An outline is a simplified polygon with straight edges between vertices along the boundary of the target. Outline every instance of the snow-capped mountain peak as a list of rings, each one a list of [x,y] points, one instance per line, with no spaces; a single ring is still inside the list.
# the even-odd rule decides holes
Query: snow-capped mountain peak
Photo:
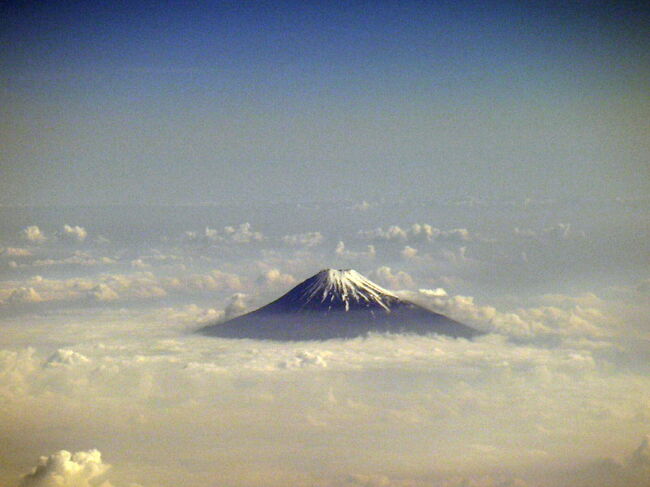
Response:
[[[354,270],[325,269],[302,282],[274,301],[260,308],[222,323],[216,323],[200,329],[204,334],[229,338],[247,338],[281,340],[317,340],[360,337],[375,332],[428,334],[433,333],[455,337],[470,338],[480,333],[474,329],[401,298],[372,282]]]
[[[301,294],[301,298],[307,303],[313,301],[332,304],[343,304],[347,312],[350,308],[350,303],[354,303],[368,306],[378,305],[388,312],[391,303],[400,299],[396,295],[372,282],[353,269],[324,269],[308,280],[296,290]]]

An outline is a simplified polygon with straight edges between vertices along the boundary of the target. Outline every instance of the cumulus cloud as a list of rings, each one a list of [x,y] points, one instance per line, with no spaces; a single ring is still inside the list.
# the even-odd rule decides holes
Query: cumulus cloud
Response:
[[[212,229],[208,227],[206,227],[204,233],[205,237],[209,240],[216,241],[222,240],[222,237],[221,237],[216,229]]]
[[[519,237],[528,238],[544,238],[556,240],[566,240],[573,237],[585,238],[586,236],[583,230],[578,232],[572,230],[570,223],[557,223],[555,225],[538,230],[526,229],[528,228],[521,229],[518,227],[514,227],[514,234]]]
[[[295,246],[312,247],[319,245],[324,239],[323,235],[319,232],[307,232],[298,234],[286,235],[282,237],[282,241],[286,244],[291,246]]]
[[[6,301],[10,304],[37,303],[43,301],[43,299],[39,293],[32,287],[21,287],[11,291]]]
[[[646,279],[639,283],[636,288],[639,293],[646,294],[650,294],[650,279]]]
[[[593,462],[585,467],[580,468],[565,475],[567,479],[567,483],[560,483],[562,487],[637,487],[650,485],[650,435],[646,435],[636,449],[622,461],[619,461],[609,458]]]
[[[372,230],[360,231],[357,234],[362,238],[373,240],[381,240],[403,242],[413,241],[430,242],[436,241],[459,242],[467,242],[481,238],[477,235],[471,234],[466,228],[459,228],[448,230],[442,230],[427,224],[423,224],[415,223],[409,227],[403,228],[397,225],[390,226],[385,229],[381,227]]]
[[[87,293],[88,297],[94,300],[102,302],[108,302],[117,300],[119,297],[118,293],[105,283],[100,283],[90,289]]]
[[[639,445],[630,456],[627,463],[630,468],[645,471],[648,475],[647,479],[650,479],[650,434],[644,437]]]
[[[224,232],[229,236],[232,241],[239,243],[259,242],[263,240],[264,236],[261,232],[257,231],[253,231],[251,224],[247,222],[239,225],[238,227],[228,226],[224,228]]]
[[[282,273],[279,269],[273,268],[262,273],[257,280],[259,284],[267,286],[287,288],[296,284],[296,280],[291,274]]]
[[[244,284],[238,275],[216,269],[206,274],[189,274],[176,277],[161,277],[149,271],[126,274],[102,274],[96,277],[60,279],[47,279],[40,276],[35,276],[24,281],[10,281],[0,282],[0,303],[11,304],[66,301],[89,299],[99,302],[107,302],[119,300],[142,300],[167,297],[170,293],[179,294],[205,293],[226,290],[241,290]],[[273,276],[278,280],[289,279],[287,275]]]
[[[236,226],[225,226],[221,231],[206,226],[202,233],[194,231],[186,231],[184,234],[184,240],[208,243],[223,242],[245,243],[260,242],[265,239],[263,233],[253,229],[251,224],[247,222]]]
[[[50,367],[62,365],[72,365],[72,366],[91,362],[87,357],[79,353],[72,350],[66,349],[59,349],[49,357],[46,362],[45,366],[50,366]]]
[[[83,242],[87,237],[87,232],[84,227],[76,226],[71,226],[66,224],[63,228],[62,236],[66,239],[71,240],[78,242]]]
[[[23,229],[21,233],[23,238],[33,243],[41,243],[46,242],[47,238],[38,226],[32,225]]]
[[[404,248],[401,252],[402,257],[405,259],[412,259],[416,257],[418,252],[417,249],[414,248],[407,245]]]
[[[77,250],[70,256],[58,259],[53,259],[51,258],[34,260],[31,265],[35,267],[42,267],[64,265],[97,266],[115,264],[115,260],[106,256],[96,257],[88,252]]]
[[[92,487],[100,485],[104,487],[111,487],[108,481],[101,482],[104,475],[109,470],[110,465],[103,463],[100,452],[96,449],[72,453],[63,449],[51,455],[41,457],[37,465],[32,472],[24,476],[19,487]]]
[[[44,441],[70,441],[86,444],[109,431],[111,449],[128,448],[133,460],[122,472],[144,475],[151,467],[147,459],[161,456],[174,444],[189,454],[167,460],[168,471],[159,474],[170,485],[204,486],[207,477],[227,486],[242,474],[229,460],[233,451],[248,458],[246,468],[254,477],[245,479],[246,485],[306,485],[475,486],[523,486],[516,476],[482,475],[473,471],[484,463],[525,465],[520,459],[542,458],[550,470],[566,461],[526,450],[526,445],[567,454],[594,444],[612,456],[611,437],[620,443],[632,426],[641,424],[635,416],[648,409],[648,378],[630,371],[620,373],[600,361],[595,353],[574,346],[515,345],[501,336],[490,335],[471,341],[442,338],[374,335],[364,339],[288,343],[216,339],[184,333],[193,319],[220,317],[219,312],[194,305],[147,315],[136,311],[88,311],[86,318],[77,315],[72,326],[67,315],[30,320],[30,336],[39,335],[39,351],[19,349],[31,340],[20,323],[5,325],[1,339],[10,336],[17,350],[0,350],[0,396],[4,397],[0,417],[11,443],[0,447],[1,455]],[[293,482],[291,469],[306,468],[325,445],[329,454],[318,471],[308,470],[311,478]],[[623,466],[639,478],[647,459],[647,446],[641,446]],[[435,468],[457,461],[465,471],[449,478]],[[232,296],[231,316],[246,311],[243,295]],[[294,451],[287,473],[276,469],[288,451]],[[569,487],[554,480],[529,483],[536,487]],[[580,418],[580,435],[574,434],[566,417]],[[368,473],[345,480],[340,477],[346,471]],[[161,434],[159,424],[165,424],[164,441],[149,441]],[[441,288],[428,293],[440,297],[447,295]],[[91,411],[102,414],[87,414],[89,397],[94,399]],[[27,441],[19,434],[24,428],[31,433]],[[210,449],[217,437],[220,448]],[[298,440],[301,451],[292,450]]]
[[[284,360],[279,363],[279,367],[289,369],[311,367],[319,367],[324,368],[328,366],[324,355],[308,351],[299,351],[294,356],[289,359]]]
[[[335,249],[335,254],[339,257],[347,259],[357,259],[361,258],[372,259],[376,256],[376,250],[374,245],[368,245],[366,251],[352,251],[347,249],[343,241],[339,241]]]
[[[348,476],[342,484],[346,487],[534,487],[520,478],[504,475],[491,475],[469,476],[454,475],[449,477],[423,478],[406,478],[377,474],[354,474]]]
[[[27,257],[32,256],[32,252],[29,249],[13,247],[8,247],[1,250],[0,255],[11,257]]]
[[[519,308],[511,312],[500,312],[494,306],[476,304],[473,297],[458,295],[451,296],[442,288],[435,289],[421,289],[416,293],[407,293],[410,298],[423,303],[436,311],[483,330],[496,332],[519,338],[547,338],[551,336],[576,337],[581,336],[594,338],[605,336],[609,317],[598,308],[575,305],[563,308],[556,306],[540,306],[528,308]],[[568,298],[564,303],[573,303]]]
[[[407,273],[403,271],[393,271],[389,266],[381,266],[371,273],[371,278],[389,289],[406,289],[413,288],[415,285],[413,278]]]
[[[355,205],[354,206],[353,208],[358,211],[364,212],[369,210],[371,208],[371,204],[364,200],[360,203]]]
[[[249,305],[249,296],[243,293],[235,293],[230,299],[224,310],[224,319],[227,320],[238,316],[248,311]]]

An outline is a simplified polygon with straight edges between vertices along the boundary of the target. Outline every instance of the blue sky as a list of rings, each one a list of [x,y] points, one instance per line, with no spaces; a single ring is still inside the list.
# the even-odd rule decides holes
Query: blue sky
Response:
[[[105,3],[60,3],[34,7],[11,2],[3,7],[2,50],[2,204],[178,203],[398,198],[440,198],[610,197],[647,194],[648,92],[646,80],[649,74],[647,12],[631,4],[606,4],[427,2],[319,2]]]

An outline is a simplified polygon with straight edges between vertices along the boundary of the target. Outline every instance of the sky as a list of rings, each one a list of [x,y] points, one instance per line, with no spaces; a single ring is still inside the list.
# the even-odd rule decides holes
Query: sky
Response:
[[[8,2],[0,7],[0,487],[636,487],[650,485],[650,168],[649,11],[631,2],[46,2]],[[354,269],[395,294],[485,332],[471,341],[446,337],[378,334],[351,340],[280,342],[204,337],[195,331],[265,305],[323,268]]]
[[[340,199],[487,197],[491,198],[644,196],[648,191],[648,74],[648,10],[632,3],[582,2],[186,2],[61,2],[37,5],[6,1],[2,8],[2,169],[1,204],[173,204],[318,201]]]

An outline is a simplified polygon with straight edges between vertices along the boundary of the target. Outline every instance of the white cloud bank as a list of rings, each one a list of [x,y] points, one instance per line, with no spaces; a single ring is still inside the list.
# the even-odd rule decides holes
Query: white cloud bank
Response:
[[[106,474],[111,467],[102,460],[100,451],[93,449],[86,451],[80,451],[73,453],[65,450],[61,450],[48,456],[42,456],[33,470],[22,478],[19,487],[112,487],[113,485],[105,478]],[[135,487],[135,483],[130,486]]]
[[[443,241],[460,243],[483,239],[479,235],[470,233],[466,228],[457,228],[449,230],[442,230],[431,225],[416,223],[408,227],[403,228],[397,225],[390,226],[385,229],[381,227],[371,230],[359,231],[358,234],[361,238],[380,241],[415,242],[424,242]]]
[[[528,308],[518,308],[510,312],[500,312],[493,306],[477,304],[472,296],[450,295],[442,288],[435,289],[421,289],[417,292],[404,292],[404,296],[421,303],[436,311],[487,332],[494,332],[521,339],[542,340],[552,337],[586,337],[594,339],[608,335],[617,321],[595,306],[586,306],[580,303],[580,298],[575,299],[568,297],[555,301],[563,302],[564,307],[545,305]]]
[[[65,450],[62,450],[49,456],[41,457],[37,465],[31,473],[26,475],[20,483],[20,487],[91,487],[96,485],[96,479],[106,473],[110,466],[102,462],[101,454],[98,450],[80,451],[73,454]],[[102,483],[103,487],[108,487],[108,483]]]
[[[27,227],[22,230],[21,234],[24,239],[28,241],[36,244],[45,242],[47,239],[44,233],[40,229],[37,225],[32,225]]]
[[[63,228],[62,236],[66,239],[78,242],[82,242],[86,240],[88,234],[84,227],[76,226],[71,226],[66,224]]]

